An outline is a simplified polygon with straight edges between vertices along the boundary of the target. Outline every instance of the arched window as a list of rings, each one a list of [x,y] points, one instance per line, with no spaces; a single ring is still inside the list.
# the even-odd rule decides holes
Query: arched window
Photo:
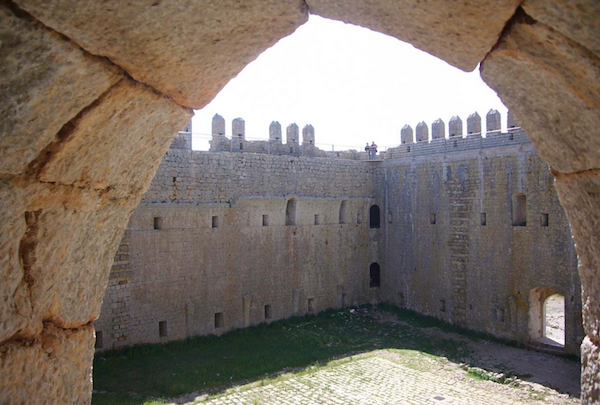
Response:
[[[373,204],[370,208],[370,228],[380,228],[380,210],[378,206]]]
[[[296,199],[292,198],[288,200],[286,208],[286,220],[285,224],[288,225],[295,225],[296,223]]]
[[[526,196],[520,193],[512,195],[512,226],[526,226]]]
[[[378,263],[372,263],[370,266],[370,287],[373,288],[379,288],[380,286],[380,267]]]
[[[345,224],[347,221],[348,201],[347,200],[343,200],[341,204],[339,214],[339,223],[341,224]]]

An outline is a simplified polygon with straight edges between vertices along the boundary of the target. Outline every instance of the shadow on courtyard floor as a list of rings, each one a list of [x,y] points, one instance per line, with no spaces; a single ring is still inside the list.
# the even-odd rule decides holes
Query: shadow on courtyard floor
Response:
[[[379,305],[326,311],[316,316],[299,317],[231,332],[219,337],[207,336],[159,345],[142,345],[98,354],[94,361],[94,405],[113,404],[160,404],[192,392],[218,394],[231,387],[289,372],[299,372],[308,366],[325,363],[333,359],[380,349],[400,349],[415,350],[456,363],[464,364],[463,368],[476,367],[489,373],[477,373],[473,376],[480,379],[498,373],[536,383],[579,398],[579,365],[577,361],[522,349],[491,340],[485,336],[461,330],[435,319],[387,305]]]

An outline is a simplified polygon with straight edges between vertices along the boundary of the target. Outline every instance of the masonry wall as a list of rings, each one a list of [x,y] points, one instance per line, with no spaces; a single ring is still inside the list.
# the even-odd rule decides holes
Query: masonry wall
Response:
[[[231,329],[346,305],[366,303],[370,299],[369,264],[374,259],[369,251],[370,230],[367,219],[375,188],[371,167],[357,161],[249,154],[197,152],[181,147],[181,139],[176,139],[173,147],[166,154],[149,190],[131,217],[111,272],[110,280],[101,315],[94,325],[103,338],[97,348],[104,349],[145,342],[161,342],[195,335],[218,334]],[[289,199],[296,201],[295,225],[286,225]],[[345,217],[340,224],[340,210],[343,200],[347,208]]]
[[[383,211],[391,216],[391,221],[384,221],[385,243],[381,292],[383,300],[474,330],[483,331],[504,338],[528,343],[532,336],[530,330],[535,308],[542,304],[533,298],[532,290],[542,288],[565,295],[566,352],[578,353],[583,334],[581,323],[581,296],[576,255],[566,216],[558,200],[549,168],[539,157],[522,132],[492,135],[489,139],[473,138],[460,138],[458,146],[452,139],[439,141],[437,145],[424,143],[423,153],[413,146],[412,150],[397,150],[395,156],[382,164],[383,183],[379,197],[383,203]],[[526,226],[512,226],[513,195],[521,193],[526,196]],[[461,146],[470,143],[495,143],[481,149]],[[549,225],[541,226],[546,214]],[[431,153],[434,148],[440,152]]]
[[[100,350],[143,342],[161,342],[195,335],[218,334],[230,329],[351,304],[385,301],[468,328],[529,344],[545,298],[550,291],[565,296],[566,330],[566,352],[577,353],[583,334],[581,324],[581,296],[575,251],[567,220],[557,198],[553,177],[521,129],[508,132],[403,144],[387,152],[383,162],[268,155],[243,152],[191,152],[189,135],[181,133],[165,156],[151,186],[131,218],[116,256],[100,319],[94,323],[101,335]],[[513,226],[513,197],[516,193],[526,196],[526,226]],[[369,267],[375,262],[380,265],[381,287],[370,287]],[[369,209],[375,204],[380,208],[381,228],[369,228]],[[289,200],[295,201],[296,212],[290,225]],[[346,212],[341,225],[340,208],[345,200]]]

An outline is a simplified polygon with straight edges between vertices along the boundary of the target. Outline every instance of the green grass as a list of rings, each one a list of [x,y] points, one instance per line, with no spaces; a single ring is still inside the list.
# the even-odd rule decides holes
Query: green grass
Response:
[[[353,315],[348,308],[339,311],[329,310],[315,316],[300,317],[230,332],[220,337],[208,336],[156,345],[139,345],[124,349],[104,352],[95,357],[93,405],[114,404],[161,404],[168,398],[199,391],[209,390],[218,393],[233,385],[255,380],[284,371],[299,371],[309,366],[318,367],[332,359],[383,348],[405,353],[415,350],[436,357],[445,357],[456,362],[465,362],[469,352],[468,344],[438,335],[424,337],[422,328],[436,327],[448,332],[460,332],[455,328],[436,319],[386,305],[379,305],[376,311],[370,306],[360,307]],[[381,322],[381,316],[391,319],[397,318],[400,322]],[[469,339],[479,339],[478,335],[470,333]]]

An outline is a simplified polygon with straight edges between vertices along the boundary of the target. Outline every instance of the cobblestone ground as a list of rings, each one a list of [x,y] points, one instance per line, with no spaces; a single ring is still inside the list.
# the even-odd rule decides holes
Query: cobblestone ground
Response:
[[[432,361],[427,365],[428,359],[424,356],[416,362],[417,367],[400,364],[389,353],[379,352],[374,355],[344,362],[338,365],[328,366],[313,372],[281,379],[262,385],[256,383],[243,387],[232,388],[221,396],[206,399],[196,398],[195,404],[228,405],[250,404],[255,405],[271,404],[294,405],[325,404],[329,405],[364,404],[374,405],[395,404],[483,404],[487,405],[560,403],[575,404],[577,400],[555,392],[551,393],[536,390],[529,387],[514,388],[488,381],[477,381],[466,377],[464,373],[440,371],[444,366]],[[437,369],[439,370],[424,371],[423,369]]]

